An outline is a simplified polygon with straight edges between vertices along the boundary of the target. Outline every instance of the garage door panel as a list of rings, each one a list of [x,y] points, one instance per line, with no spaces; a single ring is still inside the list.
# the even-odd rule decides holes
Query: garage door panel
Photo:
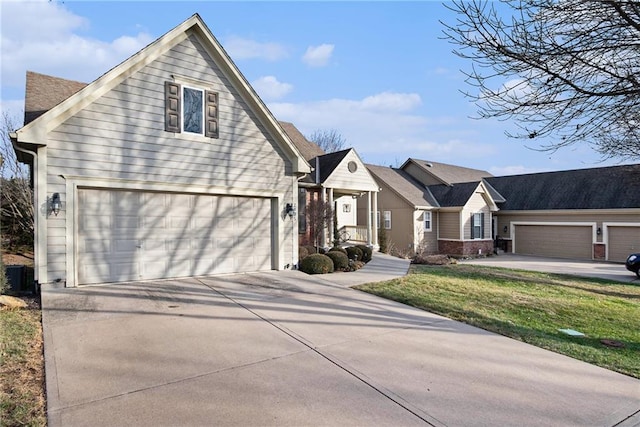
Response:
[[[81,189],[79,193],[78,276],[79,284],[152,279],[271,269],[271,204],[269,199],[256,199],[237,197],[201,195],[188,195]],[[255,211],[255,207],[266,208],[267,212]]]
[[[573,259],[592,259],[592,227],[588,226],[532,225],[516,225],[515,230],[515,253],[522,254]]]
[[[640,252],[640,226],[616,226],[610,225],[608,228],[608,261],[624,262],[630,254]]]

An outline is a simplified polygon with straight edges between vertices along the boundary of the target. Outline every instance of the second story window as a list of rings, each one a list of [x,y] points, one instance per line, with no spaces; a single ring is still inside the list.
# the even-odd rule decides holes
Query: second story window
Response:
[[[183,131],[186,132],[199,134],[203,134],[204,99],[204,91],[187,87],[183,87]]]
[[[218,121],[218,93],[211,91],[183,85],[172,82],[165,82],[165,131],[176,133],[187,133],[203,135],[212,138],[219,138]]]

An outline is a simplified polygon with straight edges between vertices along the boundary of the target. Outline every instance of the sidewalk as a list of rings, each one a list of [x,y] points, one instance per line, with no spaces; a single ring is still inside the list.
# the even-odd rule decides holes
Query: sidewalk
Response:
[[[372,260],[361,269],[353,272],[340,272],[324,275],[321,277],[331,283],[342,286],[349,287],[356,286],[362,284],[390,280],[405,276],[409,270],[410,260],[399,258],[382,253],[374,252]]]

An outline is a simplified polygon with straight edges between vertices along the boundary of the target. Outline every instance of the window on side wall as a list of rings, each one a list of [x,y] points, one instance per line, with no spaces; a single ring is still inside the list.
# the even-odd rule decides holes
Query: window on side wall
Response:
[[[471,239],[484,239],[484,213],[479,213],[473,213],[471,216]]]
[[[203,135],[207,137],[215,138],[219,138],[218,123],[218,93],[195,87],[192,87],[172,82],[165,82],[165,130],[169,132],[194,134]]]
[[[380,220],[381,216],[380,215],[380,211],[376,211],[376,224],[378,229],[380,229],[381,225],[381,221]]]
[[[391,211],[385,211],[383,212],[384,216],[384,228],[387,229],[391,229]]]
[[[432,231],[432,219],[431,212],[429,211],[424,211],[423,215],[424,231]]]

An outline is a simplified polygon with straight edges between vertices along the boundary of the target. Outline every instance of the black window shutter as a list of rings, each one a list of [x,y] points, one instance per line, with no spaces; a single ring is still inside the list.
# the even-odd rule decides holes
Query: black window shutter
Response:
[[[219,138],[218,117],[218,93],[210,91],[206,91],[205,96],[205,136],[213,138]]]
[[[474,231],[475,233],[475,228],[474,219],[475,217],[473,213],[471,215],[471,239],[473,239],[475,238]]]
[[[165,84],[165,131],[179,133],[181,130],[181,95],[180,97],[181,89],[179,84],[167,81]]]
[[[485,234],[484,229],[485,231],[485,216],[484,212],[480,214],[481,218],[481,235],[479,236],[482,240],[484,238]]]

